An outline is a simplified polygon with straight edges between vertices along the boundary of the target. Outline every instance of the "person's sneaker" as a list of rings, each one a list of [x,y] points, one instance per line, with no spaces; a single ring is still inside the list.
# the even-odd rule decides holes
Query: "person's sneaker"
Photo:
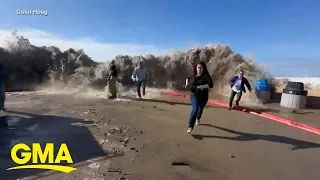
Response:
[[[232,110],[232,107],[229,107],[228,110]]]
[[[236,102],[236,106],[239,107],[239,102]]]
[[[196,120],[195,126],[196,124],[196,126],[200,125],[200,120]]]
[[[192,132],[192,128],[188,128],[187,133],[191,133]]]

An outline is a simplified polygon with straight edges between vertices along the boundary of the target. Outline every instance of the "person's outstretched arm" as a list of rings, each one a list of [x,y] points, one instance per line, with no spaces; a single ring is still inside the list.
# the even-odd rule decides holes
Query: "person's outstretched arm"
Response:
[[[252,90],[251,86],[247,79],[245,79],[245,82],[244,82],[249,91],[251,92]]]
[[[190,79],[186,78],[184,88],[187,88],[189,85],[189,80]]]
[[[137,69],[136,67],[133,71],[133,72],[131,77],[134,82],[136,79],[137,72],[136,74]]]

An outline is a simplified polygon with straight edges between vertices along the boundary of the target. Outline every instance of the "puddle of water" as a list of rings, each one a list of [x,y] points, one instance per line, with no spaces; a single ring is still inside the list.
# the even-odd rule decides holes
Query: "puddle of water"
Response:
[[[40,126],[37,124],[33,124],[35,125],[32,125],[26,129],[29,131],[36,131],[36,129]]]
[[[7,121],[9,127],[10,126],[15,126],[22,120],[21,117],[13,116],[4,116],[4,120]]]

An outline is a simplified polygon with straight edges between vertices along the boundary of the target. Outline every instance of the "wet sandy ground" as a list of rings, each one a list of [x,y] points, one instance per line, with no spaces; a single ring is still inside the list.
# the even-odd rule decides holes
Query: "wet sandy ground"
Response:
[[[320,136],[315,135],[243,112],[231,111],[218,107],[207,107],[203,115],[202,124],[195,129],[192,135],[186,133],[188,116],[191,108],[188,101],[174,98],[166,99],[139,101],[113,101],[96,98],[81,98],[68,95],[44,95],[30,93],[32,94],[14,94],[7,96],[7,105],[8,113],[1,113],[0,142],[0,179],[15,179],[23,177],[30,177],[25,179],[48,179],[52,180],[65,179],[99,179],[166,180],[193,180],[197,179],[206,180],[285,180],[283,179],[298,180],[304,179],[315,180],[319,179],[320,173],[318,164],[320,160]],[[68,174],[45,171],[22,170],[6,171],[5,169],[14,165],[10,158],[10,148],[20,142],[28,143],[37,142],[43,143],[50,142],[60,143],[66,142],[78,170]],[[176,162],[181,165],[171,165]]]
[[[285,118],[291,119],[298,122],[306,124],[312,126],[320,128],[320,97],[314,97],[316,96],[308,97],[308,101],[312,103],[312,105],[303,109],[293,109],[282,107],[280,105],[281,94],[277,93],[271,103],[265,104],[257,103],[250,101],[246,100],[249,96],[253,96],[252,100],[256,98],[254,94],[255,93],[245,93],[241,101],[241,106],[246,107],[247,107],[256,111],[257,112],[264,112],[273,114],[278,115]],[[211,98],[213,99],[217,99],[226,102],[228,102],[228,96],[224,96],[219,94],[212,94],[211,92]],[[186,94],[185,91],[184,94]]]

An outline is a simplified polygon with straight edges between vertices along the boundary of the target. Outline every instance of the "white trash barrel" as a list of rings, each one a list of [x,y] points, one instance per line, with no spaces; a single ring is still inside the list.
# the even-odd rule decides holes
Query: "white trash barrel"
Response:
[[[307,95],[308,91],[302,90],[303,91],[299,90],[284,89],[281,97],[280,106],[295,109],[302,109],[306,107],[307,101]]]

